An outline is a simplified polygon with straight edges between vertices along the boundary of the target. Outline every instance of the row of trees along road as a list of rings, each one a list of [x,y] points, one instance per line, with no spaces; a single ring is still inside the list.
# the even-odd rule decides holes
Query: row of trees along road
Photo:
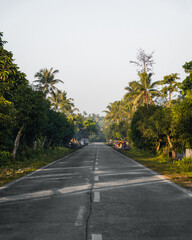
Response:
[[[138,68],[137,73],[140,80],[130,82],[125,89],[127,92],[123,97],[121,101],[116,101],[108,105],[107,108],[105,120],[105,133],[107,140],[112,139],[117,139],[130,142],[138,148],[157,152],[162,151],[167,151],[172,152],[172,157],[176,159],[176,152],[184,153],[186,149],[192,148],[192,61],[187,62],[183,65],[183,69],[188,75],[182,82],[180,79],[178,73],[172,73],[166,76],[161,80],[152,82],[153,70],[154,63],[153,56],[153,52],[147,55],[143,49],[139,49],[136,61],[131,61],[130,63],[135,64]]]
[[[14,62],[12,53],[4,48],[6,42],[2,40],[3,33],[0,33],[0,163],[2,164],[8,159],[12,158],[13,160],[17,157],[22,157],[29,149],[46,148],[57,146],[65,145],[76,135],[77,138],[88,136],[98,132],[98,128],[95,121],[79,113],[77,107],[76,109],[72,98],[67,98],[67,93],[58,89],[56,86],[57,83],[63,83],[63,81],[54,77],[58,72],[58,70],[48,69],[42,69],[35,74],[35,80],[31,86],[24,73],[20,71],[18,66]]]

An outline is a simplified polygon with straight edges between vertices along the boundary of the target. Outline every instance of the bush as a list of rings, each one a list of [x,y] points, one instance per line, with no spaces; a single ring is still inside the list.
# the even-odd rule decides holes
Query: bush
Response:
[[[10,165],[12,158],[12,154],[10,152],[4,151],[0,151],[0,168],[1,166]]]

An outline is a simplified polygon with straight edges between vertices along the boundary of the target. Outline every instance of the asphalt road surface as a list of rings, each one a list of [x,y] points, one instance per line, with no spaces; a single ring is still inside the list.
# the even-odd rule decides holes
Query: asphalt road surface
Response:
[[[146,168],[134,161],[120,154],[103,144],[90,144],[90,145],[33,173],[21,179],[6,186],[0,190],[0,239],[5,240],[9,239],[18,240],[120,240],[173,240],[177,239],[184,240],[188,240],[192,239],[192,193],[172,183],[161,176]]]

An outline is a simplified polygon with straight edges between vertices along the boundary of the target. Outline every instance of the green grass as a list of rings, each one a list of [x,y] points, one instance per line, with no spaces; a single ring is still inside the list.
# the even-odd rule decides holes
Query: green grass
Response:
[[[32,151],[26,155],[29,155],[24,158],[25,159],[21,159],[14,162],[10,162],[9,164],[5,166],[1,166],[0,171],[0,186],[4,186],[3,185],[21,177],[38,169],[41,167],[46,165],[60,158],[68,155],[73,152],[77,150],[78,149],[71,149],[63,147],[58,147],[53,150],[52,149],[41,151]]]
[[[157,156],[153,156],[151,153],[140,150],[134,149],[132,149],[128,151],[124,150],[116,150],[123,154],[133,159],[147,167],[159,173],[164,175],[172,181],[178,184],[187,189],[192,190],[192,158],[185,158],[181,160],[174,160],[162,154],[163,155]]]

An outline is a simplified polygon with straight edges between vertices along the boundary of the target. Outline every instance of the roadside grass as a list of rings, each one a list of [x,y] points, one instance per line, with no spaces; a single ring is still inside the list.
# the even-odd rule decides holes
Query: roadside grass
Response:
[[[77,150],[78,149],[71,149],[63,147],[57,147],[54,149],[42,150],[38,151],[34,151],[28,152],[28,153],[25,157],[25,158],[14,161],[16,162],[11,161],[6,165],[1,166],[0,169],[0,186],[4,186],[3,185],[21,177],[38,169],[62,157],[64,157]]]
[[[169,179],[179,185],[187,189],[192,191],[192,158],[184,158],[181,160],[174,160],[170,158],[169,158],[164,154],[157,156],[153,156],[151,153],[144,151],[136,149],[126,150],[121,150],[116,150],[123,154],[133,159],[147,167],[161,174],[166,176]]]

